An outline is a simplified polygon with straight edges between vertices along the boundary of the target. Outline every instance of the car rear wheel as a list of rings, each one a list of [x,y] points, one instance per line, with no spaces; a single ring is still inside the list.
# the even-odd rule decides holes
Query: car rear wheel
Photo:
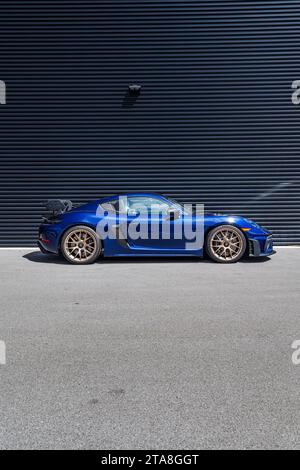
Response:
[[[102,243],[100,238],[96,232],[87,226],[76,226],[68,230],[63,236],[61,243],[61,251],[66,260],[74,264],[90,264],[96,261],[100,254],[101,253]]]
[[[215,261],[221,263],[234,263],[241,259],[245,253],[247,245],[246,239],[244,235],[237,227],[229,225],[224,225],[215,228],[210,231],[206,239],[206,251],[210,258]]]

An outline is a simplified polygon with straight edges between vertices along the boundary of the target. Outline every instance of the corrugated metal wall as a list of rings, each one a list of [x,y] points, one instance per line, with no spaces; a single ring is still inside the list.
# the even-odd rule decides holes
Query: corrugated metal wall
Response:
[[[220,1],[134,1],[66,0],[0,1],[0,78],[7,84],[7,106],[0,106],[0,246],[33,245],[40,213],[39,201],[46,198],[70,198],[78,202],[117,192],[146,190],[166,193],[185,202],[204,202],[209,210],[246,214],[273,230],[279,243],[300,243],[299,182],[300,160],[300,108],[291,104],[291,82],[300,78],[300,1]],[[128,83],[142,84],[142,94],[136,100],[125,93]]]

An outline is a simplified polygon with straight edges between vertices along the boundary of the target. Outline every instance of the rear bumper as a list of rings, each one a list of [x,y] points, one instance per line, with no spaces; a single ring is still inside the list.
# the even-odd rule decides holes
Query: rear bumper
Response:
[[[37,241],[37,246],[38,246],[41,252],[47,254],[47,253],[52,254],[58,254],[58,252],[53,249],[50,248],[44,243],[40,240]]]
[[[276,253],[273,248],[273,239],[272,235],[268,235],[268,236],[259,237],[255,238],[249,238],[249,242],[250,246],[249,253],[250,256],[257,257],[270,256]]]
[[[37,243],[38,246],[42,252],[58,254],[59,252],[59,243],[58,245],[59,234],[58,225],[52,224],[45,224],[45,223],[40,225]]]

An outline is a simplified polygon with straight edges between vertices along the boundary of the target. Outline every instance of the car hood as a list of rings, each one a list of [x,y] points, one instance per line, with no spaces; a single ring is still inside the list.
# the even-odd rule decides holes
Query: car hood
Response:
[[[205,226],[206,225],[227,224],[231,224],[241,228],[246,228],[250,229],[249,232],[259,234],[270,234],[269,230],[261,226],[254,221],[245,217],[238,215],[233,215],[217,213],[208,213],[204,215]]]

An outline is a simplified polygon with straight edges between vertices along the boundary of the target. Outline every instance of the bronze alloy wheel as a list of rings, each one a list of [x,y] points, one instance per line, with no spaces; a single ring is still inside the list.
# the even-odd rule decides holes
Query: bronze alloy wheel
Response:
[[[206,243],[206,248],[209,255],[212,259],[218,262],[225,263],[230,263],[235,262],[242,258],[245,252],[246,248],[246,240],[244,234],[237,228],[233,226],[227,225],[223,225],[212,230],[208,235]]]
[[[91,228],[83,226],[76,226],[78,227],[73,227],[64,234],[61,244],[61,250],[64,257],[70,262],[74,264],[89,264],[95,261],[98,257],[101,251],[101,241],[96,233]]]

